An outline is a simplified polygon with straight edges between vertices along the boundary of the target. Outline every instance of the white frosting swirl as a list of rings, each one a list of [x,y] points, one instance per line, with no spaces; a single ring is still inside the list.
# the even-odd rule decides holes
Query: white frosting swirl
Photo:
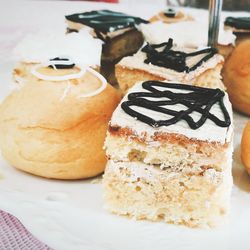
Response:
[[[78,68],[81,70],[77,73],[68,74],[60,76],[45,75],[39,72],[38,71],[39,68],[43,67],[47,67],[50,65],[52,65],[53,66],[53,63],[58,63],[58,61],[55,61],[51,60],[53,61],[48,61],[44,63],[36,65],[31,69],[31,73],[38,78],[47,81],[65,81],[67,80],[80,78],[85,74],[86,70],[86,68],[78,65],[77,68]],[[60,64],[67,65],[72,64],[72,61],[60,61]],[[56,70],[57,70],[55,67],[52,67]]]
[[[107,86],[107,82],[105,78],[100,74],[96,71],[91,68],[82,67],[78,65],[75,66],[80,69],[80,72],[61,76],[57,76],[45,75],[37,71],[39,69],[37,68],[46,67],[50,65],[54,68],[54,70],[57,70],[55,66],[53,67],[53,64],[67,65],[71,65],[73,62],[70,60],[64,61],[52,60],[35,66],[31,69],[31,73],[38,78],[47,81],[66,81],[68,80],[81,78],[84,74],[88,71],[95,76],[101,81],[101,86],[97,89],[91,92],[79,95],[78,98],[92,97],[93,96],[100,94]],[[65,90],[62,97],[60,99],[61,101],[65,98],[69,91],[71,87],[70,83],[69,81],[67,87]]]
[[[101,85],[98,89],[92,92],[84,94],[78,96],[79,98],[86,97],[91,97],[97,95],[103,91],[106,87],[107,86],[107,82],[105,78],[100,74],[96,71],[90,68],[86,69],[98,78],[100,79],[102,84]]]

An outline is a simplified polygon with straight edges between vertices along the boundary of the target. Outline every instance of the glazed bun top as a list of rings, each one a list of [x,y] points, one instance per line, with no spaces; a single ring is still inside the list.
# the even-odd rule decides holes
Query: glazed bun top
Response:
[[[18,90],[14,91],[4,103],[5,107],[2,111],[2,116],[1,120],[17,119],[20,127],[37,127],[53,129],[64,131],[78,125],[78,123],[84,119],[96,119],[99,115],[106,116],[118,101],[120,97],[115,89],[109,85],[103,77],[97,72],[90,68],[84,68],[79,66],[64,58],[55,58],[46,63],[37,65],[32,68],[31,72],[27,77],[26,83]]]

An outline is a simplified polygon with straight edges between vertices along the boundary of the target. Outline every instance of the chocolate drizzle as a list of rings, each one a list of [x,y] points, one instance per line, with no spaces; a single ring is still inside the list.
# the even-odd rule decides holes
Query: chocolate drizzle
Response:
[[[224,92],[218,89],[212,89],[197,87],[189,85],[170,83],[155,81],[147,81],[142,83],[142,88],[146,90],[146,92],[136,92],[128,94],[128,101],[122,102],[121,107],[126,113],[142,122],[154,127],[168,126],[176,123],[184,119],[188,124],[190,128],[194,130],[200,127],[209,119],[214,122],[217,126],[224,127],[228,127],[231,123],[230,117],[224,105],[223,98],[225,94]],[[156,120],[135,110],[131,107],[140,107],[171,116],[171,118],[164,120]],[[224,120],[221,120],[209,111],[215,104],[219,104],[220,109],[224,116]],[[174,110],[168,105],[176,105],[179,104],[183,105],[187,108],[179,111]],[[199,112],[201,115],[198,121],[194,121],[191,115],[194,112]],[[160,90],[156,87],[164,88],[166,90]],[[183,90],[184,92],[178,91]]]
[[[168,41],[160,44],[153,44],[155,45],[150,44],[144,45],[146,46],[142,48],[142,52],[146,52],[147,58],[144,62],[148,64],[150,63],[154,65],[167,68],[172,69],[178,72],[187,72],[187,73],[194,70],[198,67],[204,62],[208,60],[212,57],[218,52],[215,48],[207,48],[202,50],[198,50],[194,52],[188,53],[186,53],[182,51],[178,51],[172,50],[173,44],[173,39],[170,38]],[[186,63],[187,58],[195,56],[205,54],[205,56],[194,65],[192,67],[188,67]]]
[[[74,67],[75,65],[74,63],[69,60],[71,59],[65,58],[56,57],[56,58],[51,59],[50,58],[49,63],[52,63],[48,65],[48,67],[58,69],[70,69]]]
[[[169,18],[174,18],[176,15],[176,11],[174,10],[175,9],[169,8],[164,11],[163,12],[164,15]]]
[[[138,17],[130,16],[120,12],[116,12],[108,10],[100,10],[98,11],[93,11],[81,13],[74,14],[66,16],[66,19],[70,21],[83,24],[88,26],[94,29],[96,33],[100,32],[105,34],[107,33],[126,28],[133,27],[141,23],[147,23],[149,22],[145,20]]]
[[[241,29],[250,30],[250,17],[227,17],[224,23],[226,25],[237,29]]]

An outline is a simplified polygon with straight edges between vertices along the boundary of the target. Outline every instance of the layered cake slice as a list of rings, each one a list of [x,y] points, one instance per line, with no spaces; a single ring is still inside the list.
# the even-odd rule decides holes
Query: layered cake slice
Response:
[[[155,81],[147,81],[135,85],[124,98],[113,114],[109,127],[105,143],[106,153],[109,160],[106,168],[103,181],[106,206],[108,210],[119,215],[125,215],[139,219],[146,219],[154,221],[162,220],[167,222],[195,227],[214,226],[224,219],[229,210],[230,196],[232,185],[231,167],[232,163],[232,110],[227,94],[219,89],[202,88],[188,85]]]
[[[66,16],[66,20],[68,27],[68,32],[77,31],[84,29],[89,29],[91,34],[95,37],[99,38],[103,41],[102,54],[101,73],[113,84],[117,83],[115,76],[114,69],[114,65],[123,57],[134,53],[142,46],[144,39],[142,34],[137,28],[138,25],[142,23],[147,23],[149,22],[138,17],[131,16],[123,13],[107,10],[99,10],[97,11],[92,11],[74,14]]]
[[[93,36],[97,37],[104,41],[102,60],[113,61],[126,55],[133,53],[139,49],[143,42],[143,38],[141,32],[137,30],[137,26],[141,23],[147,23],[149,22],[138,17],[131,16],[120,12],[116,12],[108,10],[97,10],[99,11],[94,11],[79,13],[74,14],[66,16],[66,19],[68,27],[68,31],[78,31],[86,27],[91,28]]]
[[[157,22],[146,24],[141,24],[140,27],[146,41],[150,43],[160,43],[164,42],[170,38],[174,38],[175,45],[179,46],[184,47],[198,48],[202,46],[207,46],[207,29],[203,27],[208,27],[208,19],[200,18],[198,20],[188,21],[168,24],[161,22]],[[231,30],[224,30],[223,26],[221,23],[219,30],[218,42],[217,46],[219,54],[223,55],[225,58],[231,53],[234,48],[235,40],[236,37],[233,34]]]
[[[173,46],[173,40],[169,39],[168,41],[160,44],[148,44],[146,45],[134,55],[123,58],[116,66],[116,75],[120,88],[124,93],[138,81],[151,80],[160,80],[177,81],[183,83],[188,83],[199,86],[211,88],[218,88],[223,89],[225,88],[221,79],[221,71],[224,61],[223,57],[217,53],[216,48],[194,49]]]
[[[236,44],[238,44],[243,41],[249,39],[250,39],[250,17],[227,17],[224,22],[225,31],[226,30],[232,31],[235,34],[237,38],[236,40]]]

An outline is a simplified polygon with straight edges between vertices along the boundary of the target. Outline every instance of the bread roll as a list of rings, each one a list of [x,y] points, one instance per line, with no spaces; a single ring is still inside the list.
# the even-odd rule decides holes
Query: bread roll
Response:
[[[77,179],[95,176],[103,172],[106,162],[105,154],[103,150],[103,145],[108,123],[110,118],[120,99],[119,95],[113,87],[106,83],[105,79],[98,73],[89,68],[85,71],[75,66],[69,69],[57,69],[40,66],[36,71],[35,75],[30,74],[25,84],[20,89],[13,92],[5,99],[0,108],[0,145],[4,158],[14,167],[32,174],[48,178],[63,179]],[[54,80],[44,80],[37,77],[39,74],[49,79],[50,78]],[[75,79],[74,74],[83,75],[79,78]]]
[[[248,122],[244,129],[241,142],[241,156],[242,162],[244,165],[248,173],[250,174],[250,121],[248,121]]]
[[[181,11],[177,11],[177,12],[173,9],[170,8],[162,11],[161,11],[149,19],[150,22],[154,22],[161,21],[165,23],[174,23],[188,21],[193,20],[193,17]]]
[[[239,44],[232,53],[226,62],[224,66],[222,74],[223,74],[224,84],[226,85],[229,96],[234,108],[235,109],[243,113],[250,115],[250,39]]]

